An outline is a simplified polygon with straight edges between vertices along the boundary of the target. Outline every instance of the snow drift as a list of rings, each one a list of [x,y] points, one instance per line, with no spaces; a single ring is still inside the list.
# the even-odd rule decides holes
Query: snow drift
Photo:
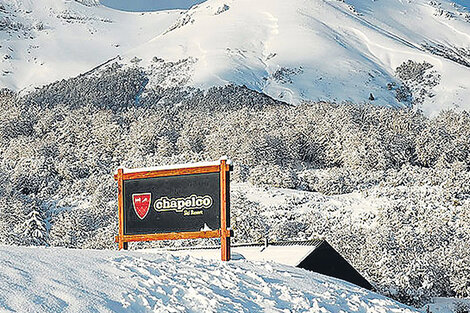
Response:
[[[71,250],[56,248],[27,248],[0,246],[0,265],[2,269],[0,283],[0,307],[3,312],[163,312],[350,312],[392,312],[409,313],[417,311],[392,300],[340,280],[288,266],[284,266],[273,263],[249,262],[243,260],[230,262],[210,261],[189,257],[133,252],[100,251],[92,250]]]

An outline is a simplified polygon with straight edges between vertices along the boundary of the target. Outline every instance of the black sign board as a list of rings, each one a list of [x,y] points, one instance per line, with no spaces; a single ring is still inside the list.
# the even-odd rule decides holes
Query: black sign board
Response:
[[[124,181],[124,234],[129,235],[159,233],[215,230],[220,228],[220,173],[205,173],[204,174],[182,175],[178,176],[147,178]]]
[[[230,260],[230,239],[231,233],[229,229],[229,172],[231,168],[226,159],[222,159],[218,162],[162,168],[129,170],[119,169],[115,177],[118,183],[119,235],[115,238],[119,245],[119,249],[127,249],[127,242],[138,241],[183,239],[206,238],[221,238],[222,260]]]

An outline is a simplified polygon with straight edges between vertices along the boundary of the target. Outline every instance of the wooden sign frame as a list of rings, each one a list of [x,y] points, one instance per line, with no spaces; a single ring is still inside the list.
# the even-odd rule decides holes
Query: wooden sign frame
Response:
[[[233,236],[233,231],[228,228],[229,213],[228,208],[229,204],[228,185],[228,177],[227,173],[231,170],[231,165],[226,158],[221,158],[218,164],[214,163],[209,163],[199,166],[186,165],[181,167],[171,168],[154,169],[138,171],[129,171],[127,174],[123,168],[119,168],[114,176],[118,184],[118,204],[119,232],[115,239],[118,244],[119,250],[128,249],[128,242],[168,240],[208,238],[221,238],[221,261],[229,261],[231,256],[230,249],[230,237]],[[124,235],[124,196],[123,191],[124,181],[129,180],[150,178],[176,176],[198,174],[203,174],[205,173],[220,173],[220,228],[216,230],[189,232],[181,232],[159,233],[132,235]]]

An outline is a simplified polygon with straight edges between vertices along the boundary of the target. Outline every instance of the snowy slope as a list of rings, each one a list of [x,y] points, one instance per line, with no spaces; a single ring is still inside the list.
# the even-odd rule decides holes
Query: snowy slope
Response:
[[[32,248],[0,246],[0,312],[7,312],[203,312],[388,312],[407,313],[417,311],[384,297],[342,281],[292,267],[271,263],[239,261],[224,263],[187,257],[129,252],[82,250],[70,250],[58,248]]]
[[[404,106],[395,99],[395,93],[386,88],[388,83],[399,83],[394,74],[397,67],[409,59],[432,64],[441,77],[439,85],[434,88],[435,97],[426,99],[424,109],[429,112],[442,107],[470,107],[468,100],[470,93],[470,68],[428,52],[423,46],[441,44],[448,47],[470,48],[470,27],[469,18],[462,7],[453,7],[450,3],[436,4],[424,0],[410,1],[321,0],[313,1],[296,0],[288,1],[210,0],[193,8],[179,19],[179,27],[167,33],[158,35],[152,41],[126,54],[130,58],[138,56],[149,64],[153,55],[177,60],[191,56],[198,59],[192,81],[194,85],[205,88],[215,84],[235,82],[266,93],[276,98],[295,103],[303,99],[366,102],[371,92],[376,99],[375,103],[382,105]],[[447,17],[445,12],[452,12],[452,17]],[[464,57],[469,60],[470,53]]]
[[[181,12],[176,10],[163,12],[135,13],[121,12],[98,5],[92,0],[71,1],[49,0],[34,1],[30,0],[0,1],[0,87],[6,87],[15,90],[36,86],[77,75],[87,71],[98,65],[127,51],[135,46],[146,42],[175,22]]]
[[[17,90],[50,82],[86,71],[118,55],[123,55],[122,63],[143,66],[151,77],[150,85],[188,85],[203,88],[230,83],[244,85],[288,102],[297,103],[303,100],[351,101],[357,103],[368,102],[370,93],[374,96],[373,104],[401,107],[410,105],[409,101],[396,99],[397,89],[405,83],[396,74],[396,68],[407,61],[426,62],[434,66],[426,72],[433,84],[422,78],[406,82],[417,97],[425,90],[422,102],[415,104],[430,115],[444,108],[470,109],[470,15],[467,1],[461,0],[456,4],[447,0],[438,1],[418,0],[413,1],[393,0],[257,0],[199,0],[159,1],[141,0],[133,2],[118,0],[92,0],[68,1],[54,0],[38,1],[16,0],[4,3],[0,17],[23,26],[0,31],[1,41],[0,55],[4,56],[0,63],[0,85]],[[168,71],[168,61],[184,60],[183,64]],[[173,10],[188,8],[197,3],[187,11]]]

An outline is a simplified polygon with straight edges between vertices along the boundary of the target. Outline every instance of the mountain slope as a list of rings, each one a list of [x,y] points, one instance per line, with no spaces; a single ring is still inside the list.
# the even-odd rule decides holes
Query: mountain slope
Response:
[[[3,312],[147,312],[350,312],[394,312],[409,313],[418,311],[387,298],[340,280],[292,267],[270,263],[239,261],[224,263],[187,257],[146,253],[48,248],[0,247],[0,263],[2,270],[0,284],[0,307]]]
[[[84,72],[118,55],[123,55],[122,63],[131,66],[142,66],[150,77],[150,86],[193,86],[203,88],[231,83],[243,85],[287,102],[296,103],[306,100],[350,101],[355,103],[372,102],[378,105],[397,107],[416,106],[431,114],[446,108],[470,109],[470,83],[470,12],[463,6],[449,1],[353,0],[323,0],[261,1],[236,0],[181,1],[170,6],[152,6],[143,0],[133,3],[101,1],[102,5],[95,1],[64,2],[57,0],[37,1],[15,0],[14,4],[4,4],[0,14],[7,25],[0,33],[4,43],[0,49],[4,56],[0,63],[3,74],[0,78],[0,85],[17,90],[47,83]],[[127,11],[162,11],[139,13],[114,10],[103,5]],[[164,9],[183,8],[199,3],[186,11]]]
[[[20,90],[49,83],[83,73],[104,62],[121,54],[135,46],[148,41],[160,31],[166,30],[179,16],[179,11],[149,12],[144,14],[116,11],[87,0],[73,1],[46,0],[42,1],[16,0],[1,3],[0,10],[0,87],[6,87],[15,90]]]
[[[181,17],[174,28],[127,54],[128,58],[136,56],[143,59],[142,65],[150,67],[152,55],[175,60],[190,57],[197,58],[191,84],[205,88],[213,85],[234,82],[268,94],[275,98],[295,103],[305,99],[362,102],[366,102],[372,92],[376,104],[402,107],[407,105],[406,101],[400,102],[396,99],[396,87],[404,84],[395,73],[396,68],[410,59],[418,63],[427,62],[433,67],[424,74],[434,76],[429,85],[416,86],[416,93],[429,89],[429,95],[421,101],[425,110],[431,112],[442,107],[470,107],[467,100],[470,93],[470,67],[431,53],[432,47],[442,45],[441,50],[462,48],[461,59],[470,61],[470,25],[462,7],[454,7],[449,4],[431,4],[427,1],[337,1],[327,0],[311,1],[297,0],[287,2],[283,1],[213,0],[194,7]],[[422,85],[422,80],[408,83]],[[446,15],[452,9],[451,18]]]

